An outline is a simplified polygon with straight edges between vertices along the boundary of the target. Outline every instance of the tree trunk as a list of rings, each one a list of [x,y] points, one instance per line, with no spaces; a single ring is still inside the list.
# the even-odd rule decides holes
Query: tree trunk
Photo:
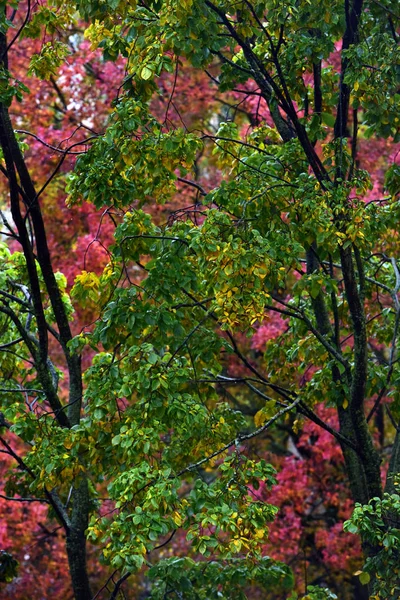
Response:
[[[92,595],[87,571],[86,558],[86,540],[85,531],[88,525],[89,503],[89,495],[87,478],[82,475],[72,493],[72,509],[71,522],[66,535],[67,542],[66,546],[67,550],[69,566],[72,582],[74,592],[75,600],[92,600]]]
[[[37,340],[32,342],[26,331],[21,332],[31,353],[39,380],[58,426],[68,428],[79,423],[82,399],[82,382],[80,357],[70,352],[67,344],[72,338],[69,321],[55,276],[47,241],[45,228],[37,194],[13,130],[9,115],[8,108],[4,103],[0,103],[0,143],[3,153],[10,192],[11,210],[26,262],[33,308],[37,326]],[[72,493],[70,514],[61,506],[65,513],[65,518],[61,522],[66,532],[68,560],[75,600],[88,600],[92,598],[86,564],[86,542],[85,531],[88,525],[89,509],[89,494],[87,477],[81,475]],[[57,324],[60,344],[68,367],[69,385],[69,401],[67,407],[63,406],[57,391],[57,386],[53,380],[48,349],[48,326],[43,305],[37,262],[39,264]],[[5,33],[0,33],[0,65],[8,70],[7,41]],[[35,240],[35,249],[26,229],[26,217],[28,213],[31,218]],[[43,490],[52,505],[52,494]]]

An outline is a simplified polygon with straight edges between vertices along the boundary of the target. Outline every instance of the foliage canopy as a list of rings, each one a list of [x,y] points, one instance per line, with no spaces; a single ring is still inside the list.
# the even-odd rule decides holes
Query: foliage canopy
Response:
[[[70,0],[52,4],[7,4],[0,22],[0,139],[3,173],[12,219],[3,214],[4,231],[11,240],[0,247],[0,344],[2,449],[14,458],[17,469],[9,474],[8,494],[45,500],[65,531],[70,572],[76,600],[93,598],[86,566],[86,539],[100,545],[102,559],[121,575],[110,597],[114,599],[128,575],[143,568],[153,582],[148,592],[152,598],[245,598],[251,586],[289,598],[294,578],[289,566],[262,554],[277,509],[256,492],[274,486],[276,471],[261,454],[265,437],[280,423],[294,436],[308,419],[330,435],[332,445],[341,447],[352,498],[358,504],[346,530],[360,535],[367,562],[359,578],[375,599],[399,597],[399,497],[395,491],[400,467],[400,373],[396,347],[400,320],[398,246],[400,168],[397,162],[399,81],[398,18],[389,0],[315,1],[308,0],[260,1],[161,0],[144,2]],[[24,105],[27,87],[13,71],[12,51],[22,38],[38,45],[26,73],[53,82],[83,33],[94,49],[101,49],[104,62],[123,60],[125,75],[104,128],[59,149],[62,159],[42,184],[29,148],[29,133],[14,133],[13,99]],[[101,271],[82,270],[71,289],[50,255],[46,196],[57,185],[66,186],[69,208],[89,201],[116,225],[108,263]],[[199,119],[192,118],[190,103],[178,109],[174,102],[181,78],[197,76],[205,71],[216,100]],[[261,357],[253,354],[246,339],[275,313],[281,317],[282,331],[266,340]],[[75,336],[73,305],[89,309],[95,321]],[[184,531],[191,550],[168,555],[175,534]],[[320,401],[337,413],[337,428],[319,415]],[[331,592],[312,585],[305,598],[335,597]],[[385,480],[381,474],[382,447],[391,447]],[[67,174],[60,165],[77,152],[75,169]],[[81,355],[86,353],[92,363],[82,371]],[[384,442],[373,441],[379,422]],[[371,165],[369,154],[375,151],[379,169]]]

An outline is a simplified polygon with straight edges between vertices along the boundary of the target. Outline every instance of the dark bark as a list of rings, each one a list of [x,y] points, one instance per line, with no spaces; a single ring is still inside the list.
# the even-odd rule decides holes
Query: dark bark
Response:
[[[398,493],[398,490],[394,484],[395,482],[395,477],[400,475],[400,432],[398,429],[397,431],[394,444],[392,451],[387,477],[385,491],[391,494]]]
[[[364,412],[364,405],[368,372],[367,365],[367,345],[366,322],[363,304],[361,300],[363,294],[358,288],[352,255],[352,251],[349,247],[341,250],[341,260],[346,296],[353,326],[354,338],[354,365],[350,390],[349,407],[354,434],[366,479],[369,499],[376,496],[381,497],[382,493],[382,488],[380,470],[380,460],[377,450],[375,449]],[[359,272],[359,280],[362,288],[363,274]],[[360,270],[362,265],[357,261]]]
[[[349,446],[349,444],[341,443],[341,447],[345,461],[346,469],[353,498],[355,502],[359,502],[363,504],[367,503],[370,498],[368,490],[368,483],[365,471],[358,452]],[[319,332],[324,336],[330,339],[331,343],[337,347],[338,352],[341,352],[340,345],[337,345],[337,337],[333,329],[329,318],[329,314],[323,294],[319,293],[317,297],[311,300],[317,326]],[[342,400],[338,399],[338,413],[340,429],[340,433],[358,449],[358,441],[354,430],[354,426],[349,408],[343,408],[345,401],[348,400],[344,394]],[[319,269],[315,245],[307,251],[307,273],[311,274]],[[338,368],[335,364],[332,368],[332,379],[335,384],[341,382],[343,376],[347,385],[351,386],[351,373],[346,373],[341,376]]]
[[[71,496],[72,506],[70,525],[66,532],[66,543],[69,566],[74,593],[75,600],[91,600],[92,596],[87,572],[86,557],[86,541],[85,532],[88,526],[88,516],[90,512],[88,482],[86,477],[82,476],[75,485]]]
[[[352,45],[358,41],[359,27],[363,4],[363,0],[355,0],[350,4],[350,0],[345,0],[345,6],[346,28],[343,36],[342,45],[342,54],[339,95],[336,118],[334,129],[335,138],[340,139],[343,145],[343,138],[349,137],[350,133],[348,125],[349,115],[350,89],[349,85],[345,82],[345,77],[349,62],[347,57],[343,56],[343,51],[347,50]],[[357,110],[353,111],[354,118],[353,127],[353,138],[352,151],[353,161],[348,172],[343,168],[341,147],[338,151],[336,158],[336,179],[352,178],[354,172],[357,140]]]
[[[317,62],[319,63],[314,63],[313,66],[314,91],[314,112],[319,115],[322,111],[322,70],[321,61]]]
[[[79,423],[81,410],[82,394],[82,381],[80,357],[69,350],[68,343],[72,338],[68,318],[55,276],[48,246],[44,222],[37,194],[13,130],[7,107],[0,103],[0,143],[4,157],[10,193],[11,210],[26,261],[32,305],[37,327],[37,339],[19,323],[18,316],[10,314],[33,358],[38,378],[54,413],[55,421],[62,427],[70,427]],[[76,600],[91,600],[92,596],[86,566],[86,544],[85,531],[88,524],[89,508],[89,495],[87,478],[82,475],[72,493],[70,515],[67,515],[62,503],[48,491],[44,490],[66,532],[68,557],[71,578]],[[58,328],[58,338],[67,363],[69,379],[69,396],[68,405],[64,407],[59,398],[53,376],[51,362],[48,353],[48,329],[42,299],[36,260],[39,264]],[[7,70],[7,42],[5,34],[0,34],[0,61]],[[35,242],[36,254],[27,227],[28,222],[32,224]],[[5,305],[1,310],[7,313],[12,311]]]
[[[338,412],[342,435],[351,442],[351,445],[342,444],[346,467],[354,500],[364,503],[374,496],[381,496],[382,492],[378,454],[374,447],[364,413],[364,408],[367,374],[367,350],[366,323],[363,305],[363,270],[361,258],[355,250],[360,287],[358,287],[353,261],[353,250],[349,248],[341,251],[345,289],[353,326],[355,344],[354,349],[355,366],[353,371],[341,375],[335,365],[332,370],[333,382],[339,382],[342,378],[350,389],[349,397],[338,403]],[[223,11],[214,5],[210,0],[206,0],[207,6],[218,15],[231,36],[241,47],[254,78],[269,106],[275,109],[275,123],[284,143],[297,136],[312,169],[323,190],[330,179],[308,136],[304,126],[298,119],[279,60],[279,48],[272,41],[264,27],[260,24],[269,42],[272,61],[276,69],[277,77],[272,77],[254,53],[249,42],[241,37]],[[320,294],[312,302],[318,332],[330,341],[340,352],[337,317],[334,314],[335,330],[332,327],[324,296]],[[342,64],[338,105],[335,126],[335,137],[342,138],[347,137],[347,130],[350,90],[344,80],[348,64],[343,57]],[[345,0],[346,26],[343,38],[343,49],[347,49],[358,40],[358,30],[362,9],[362,0],[354,0],[350,6],[349,0]],[[322,102],[320,84],[320,65],[315,65],[314,72],[315,83],[314,110],[319,113],[322,108]],[[319,269],[317,257],[317,248],[314,243],[307,252],[307,272],[312,273]],[[336,177],[342,176],[339,159]],[[281,116],[278,106],[286,113],[287,121]]]
[[[344,81],[345,76],[348,65],[348,58],[342,57],[341,70],[339,96],[339,100],[337,110],[337,115],[334,130],[335,138],[343,138],[348,137],[348,117],[350,93],[350,88]],[[342,52],[347,49],[358,40],[358,30],[363,4],[363,0],[355,0],[350,4],[350,0],[345,0],[345,6],[346,28],[343,36],[342,45]]]
[[[12,214],[18,230],[18,234],[26,257],[32,291],[32,296],[37,320],[40,345],[40,362],[47,362],[47,327],[42,306],[38,276],[32,248],[25,223],[28,214],[32,221],[35,237],[37,257],[40,266],[59,331],[60,342],[67,362],[70,380],[70,391],[68,409],[68,417],[71,425],[78,424],[80,416],[82,391],[82,383],[80,357],[70,352],[67,346],[72,337],[68,319],[54,273],[42,214],[36,192],[13,131],[9,116],[6,107],[2,106],[0,112],[0,140],[5,157],[10,188]],[[23,218],[20,208],[19,189],[22,190],[27,214]],[[17,179],[17,172],[19,177],[19,185]]]

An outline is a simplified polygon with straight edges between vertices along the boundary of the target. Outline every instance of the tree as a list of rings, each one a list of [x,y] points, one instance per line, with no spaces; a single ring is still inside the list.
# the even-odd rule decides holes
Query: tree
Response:
[[[93,301],[100,313],[95,325],[72,337],[73,313],[64,278],[56,273],[49,251],[40,200],[7,111],[13,97],[21,98],[26,89],[10,74],[7,59],[17,36],[5,37],[14,17],[10,8],[3,19],[0,48],[3,66],[0,138],[13,222],[8,231],[22,252],[2,248],[0,319],[4,407],[2,423],[27,446],[19,453],[5,436],[0,438],[4,451],[13,457],[18,469],[11,486],[13,493],[45,499],[65,531],[70,572],[76,600],[93,598],[86,566],[86,538],[101,544],[103,559],[122,574],[110,597],[115,597],[131,572],[148,567],[152,597],[238,597],[251,585],[273,589],[274,598],[294,584],[289,567],[261,554],[277,509],[257,493],[274,485],[274,468],[257,454],[265,434],[282,435],[276,427],[280,422],[303,451],[308,451],[296,436],[304,421],[330,436],[335,453],[340,447],[355,509],[346,530],[360,535],[366,562],[360,578],[378,598],[398,596],[399,465],[397,336],[400,317],[397,248],[399,169],[395,147],[398,141],[397,16],[388,2],[252,2],[160,1],[137,4],[78,2],[90,44],[102,49],[105,61],[125,59],[126,77],[104,133],[76,141],[89,147],[78,159],[68,182],[69,206],[85,199],[99,209],[113,209],[116,228],[109,263],[100,275],[86,270],[76,277],[71,297],[77,302]],[[30,62],[37,75],[52,76],[66,58],[65,42],[76,24],[73,6],[66,2],[55,12],[44,6],[26,14],[27,37],[40,36],[43,25],[50,37]],[[212,108],[200,120],[185,117],[185,102],[173,100],[185,67],[203,82],[205,72],[226,117]],[[256,356],[243,335],[266,332],[273,313],[281,316],[281,331],[267,342],[262,356]],[[185,531],[192,556],[162,556],[179,529]],[[381,144],[382,165],[364,170],[372,144]],[[80,354],[87,345],[95,355],[85,374],[83,392]],[[177,187],[195,195],[188,209],[176,204]],[[173,202],[168,221],[159,218],[153,204]],[[380,462],[387,443],[391,452],[384,485]],[[99,507],[98,492],[106,488],[108,512]],[[333,597],[317,587],[307,597]],[[66,372],[66,383],[59,386],[60,369]],[[380,444],[374,441],[374,427],[379,428]],[[333,424],[327,406],[337,415]]]

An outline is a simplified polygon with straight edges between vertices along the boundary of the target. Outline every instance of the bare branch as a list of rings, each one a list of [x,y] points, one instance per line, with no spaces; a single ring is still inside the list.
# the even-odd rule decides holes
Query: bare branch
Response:
[[[0,498],[10,501],[20,502],[31,503],[36,502],[49,504],[50,503],[48,499],[41,498],[35,498],[31,497],[27,498],[20,498],[9,496],[4,495],[0,493]]]

